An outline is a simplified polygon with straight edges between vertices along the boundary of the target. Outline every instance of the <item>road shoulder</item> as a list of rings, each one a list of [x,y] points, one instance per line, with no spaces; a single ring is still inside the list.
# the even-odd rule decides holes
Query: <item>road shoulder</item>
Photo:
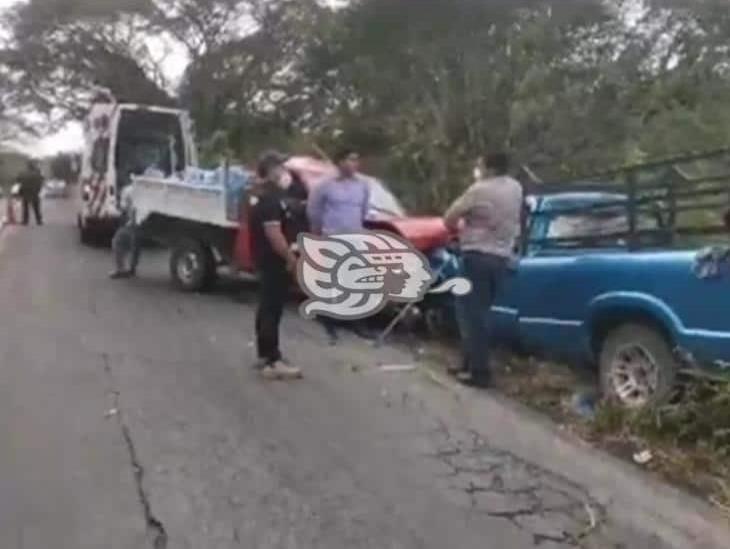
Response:
[[[643,538],[661,540],[663,545],[680,549],[689,547],[710,549],[725,547],[730,533],[729,521],[710,505],[654,478],[633,466],[596,449],[560,428],[547,418],[521,404],[492,391],[484,392],[460,386],[434,364],[423,365],[421,384],[431,385],[431,390],[449,393],[450,399],[429,398],[430,402],[441,403],[443,413],[454,413],[455,406],[469,427],[477,431],[494,445],[507,449],[522,458],[530,461],[585,488],[604,508],[606,513],[616,525]]]

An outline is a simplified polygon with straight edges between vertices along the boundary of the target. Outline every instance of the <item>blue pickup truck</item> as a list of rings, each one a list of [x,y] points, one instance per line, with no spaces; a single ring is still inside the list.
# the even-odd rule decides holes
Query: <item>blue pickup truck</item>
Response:
[[[691,370],[725,378],[730,374],[730,278],[721,276],[704,278],[696,273],[697,250],[672,251],[661,241],[631,252],[625,237],[628,222],[626,196],[602,192],[568,192],[528,197],[529,213],[522,255],[509,276],[491,312],[492,331],[496,341],[510,343],[530,352],[576,363],[599,367],[603,395],[635,408],[659,401],[668,395],[680,370]],[[661,237],[662,212],[649,210],[635,216],[632,228]]]

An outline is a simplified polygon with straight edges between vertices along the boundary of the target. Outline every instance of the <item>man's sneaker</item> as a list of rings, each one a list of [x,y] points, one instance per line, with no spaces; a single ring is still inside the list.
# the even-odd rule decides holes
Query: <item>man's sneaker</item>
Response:
[[[280,361],[273,364],[266,365],[260,372],[263,378],[269,380],[278,380],[299,379],[303,377],[301,369],[288,365]]]
[[[455,374],[458,381],[465,384],[470,384],[472,380],[472,375],[470,371],[464,370],[460,370]]]
[[[269,380],[277,380],[281,379],[279,372],[275,369],[273,365],[269,364],[259,370],[258,370],[260,374],[264,379]]]
[[[109,278],[113,280],[117,280],[122,279],[129,278],[129,274],[125,272],[115,271],[111,273],[110,272]]]
[[[280,361],[274,364],[274,369],[280,372],[283,378],[288,379],[301,379],[303,376],[302,370],[296,366],[292,366],[283,361]]]
[[[475,376],[470,372],[462,372],[457,375],[457,379],[462,383],[471,387],[485,389],[489,389],[493,387],[493,383],[490,375],[485,375]]]

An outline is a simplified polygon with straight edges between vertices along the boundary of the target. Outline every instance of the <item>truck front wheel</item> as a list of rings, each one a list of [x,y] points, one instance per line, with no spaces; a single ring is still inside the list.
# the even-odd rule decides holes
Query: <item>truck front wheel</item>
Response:
[[[197,292],[207,289],[215,281],[216,273],[216,267],[213,254],[209,247],[201,242],[190,240],[183,240],[175,245],[171,253],[170,268],[172,279],[176,287],[185,292]]]
[[[599,359],[602,391],[605,397],[626,407],[636,409],[661,403],[671,394],[679,368],[678,361],[665,337],[656,329],[640,324],[625,324],[611,331],[603,342]]]

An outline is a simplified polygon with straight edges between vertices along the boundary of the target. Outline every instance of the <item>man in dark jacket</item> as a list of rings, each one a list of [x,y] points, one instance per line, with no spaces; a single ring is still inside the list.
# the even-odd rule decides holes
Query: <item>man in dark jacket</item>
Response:
[[[261,156],[258,167],[258,175],[261,181],[255,195],[251,197],[250,224],[254,256],[259,274],[259,302],[256,317],[257,348],[259,360],[255,365],[265,379],[293,379],[301,377],[302,373],[299,368],[291,366],[284,361],[279,344],[280,325],[293,273],[296,269],[297,259],[285,237],[286,212],[285,193],[282,187],[285,171],[285,157],[275,151],[270,151]]]
[[[25,171],[17,178],[20,185],[20,194],[22,202],[22,225],[28,225],[29,221],[29,210],[32,207],[37,225],[43,225],[40,196],[44,180],[41,172],[37,164],[33,161],[29,161]]]

